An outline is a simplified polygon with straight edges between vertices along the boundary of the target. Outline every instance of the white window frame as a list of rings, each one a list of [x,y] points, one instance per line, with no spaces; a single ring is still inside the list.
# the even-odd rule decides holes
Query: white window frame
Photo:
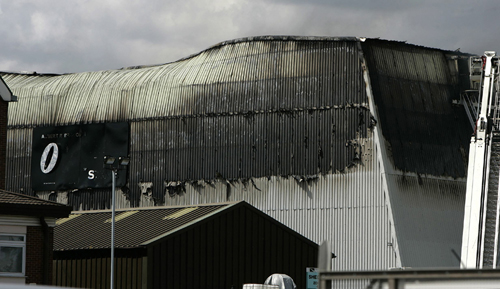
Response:
[[[0,276],[5,277],[3,276],[14,277],[24,277],[25,275],[26,261],[26,234],[6,233],[0,233],[0,237],[2,236],[6,236],[23,237],[23,241],[12,241],[0,240],[0,247],[4,246],[7,247],[17,247],[22,248],[22,272],[1,272],[0,270]]]

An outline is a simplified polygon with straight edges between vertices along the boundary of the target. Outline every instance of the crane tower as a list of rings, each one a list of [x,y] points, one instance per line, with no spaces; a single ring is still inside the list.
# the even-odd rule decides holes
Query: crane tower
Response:
[[[499,221],[500,203],[499,199],[500,163],[500,118],[499,111],[500,105],[499,93],[500,89],[499,74],[499,59],[493,51],[486,51],[482,57],[471,57],[470,62],[470,75],[472,90],[465,93],[462,99],[469,117],[474,128],[474,132],[470,144],[464,217],[461,256],[462,268],[496,268],[500,266],[498,255],[499,243]]]

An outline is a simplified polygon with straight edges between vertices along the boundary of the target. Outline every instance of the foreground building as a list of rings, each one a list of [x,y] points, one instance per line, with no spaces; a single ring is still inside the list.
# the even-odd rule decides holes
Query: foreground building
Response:
[[[0,177],[0,287],[5,287],[7,283],[14,284],[52,284],[52,272],[53,232],[56,218],[67,217],[71,211],[71,207],[61,204],[18,193],[10,192],[5,190],[5,178]],[[15,102],[17,98],[0,76],[0,176],[12,168],[6,165],[7,115],[9,103]]]
[[[57,75],[9,73],[0,73],[19,100],[10,107],[7,155],[7,189],[68,204],[76,210],[93,210],[109,208],[111,196],[109,172],[102,168],[103,156],[131,156],[130,166],[118,173],[116,197],[120,208],[201,204],[244,200],[316,243],[328,240],[338,258],[332,260],[332,270],[382,270],[394,267],[458,267],[461,241],[468,146],[472,129],[462,106],[457,105],[461,91],[469,88],[468,55],[385,40],[351,38],[288,37],[256,37],[223,42],[199,53],[172,63],[104,71]]]
[[[126,209],[119,210],[116,219],[116,260],[115,283],[117,288],[242,288],[244,283],[261,284],[272,274],[278,272],[291,276],[299,288],[306,288],[306,275],[305,268],[313,268],[317,265],[318,245],[307,239],[245,202],[206,205]],[[54,255],[55,285],[82,288],[109,288],[110,284],[110,223],[111,211],[95,211],[75,212],[67,218],[59,219],[55,230],[54,247]]]
[[[71,213],[71,207],[53,202],[21,194],[0,190],[0,288],[7,283],[16,284],[52,284],[53,238],[56,218],[65,218]]]

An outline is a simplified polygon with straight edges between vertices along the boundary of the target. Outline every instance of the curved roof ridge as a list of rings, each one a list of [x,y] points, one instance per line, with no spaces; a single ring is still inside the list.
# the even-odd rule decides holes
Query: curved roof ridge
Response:
[[[260,36],[250,36],[222,41],[192,54],[173,61],[154,64],[139,65],[125,66],[120,68],[100,70],[101,71],[126,70],[130,70],[155,67],[167,65],[187,60],[195,57],[205,52],[228,45],[248,42],[261,41],[342,41],[359,41],[364,42],[365,40],[386,42],[399,43],[417,47],[454,53],[461,55],[468,56],[473,54],[463,53],[458,50],[454,51],[408,43],[406,40],[402,41],[396,40],[382,39],[378,37],[369,38],[367,37],[343,36],[315,36],[281,35],[264,35]],[[70,74],[84,73],[86,72],[64,73],[59,74],[57,73],[39,73],[35,71],[0,71],[0,73],[26,75],[31,75],[56,76]],[[97,71],[86,71],[89,72],[99,72]]]
[[[343,37],[323,36],[298,36],[276,35],[266,35],[262,36],[253,36],[238,38],[227,40],[220,42],[200,51],[174,61],[164,63],[147,65],[142,65],[123,67],[117,70],[137,69],[153,67],[171,64],[174,63],[179,62],[193,58],[203,53],[223,46],[248,42],[259,41],[358,41],[361,39],[359,37],[347,36]]]

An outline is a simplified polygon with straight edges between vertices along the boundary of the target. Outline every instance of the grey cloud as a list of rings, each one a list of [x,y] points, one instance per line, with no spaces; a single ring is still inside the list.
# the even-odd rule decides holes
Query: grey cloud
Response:
[[[485,50],[493,50],[500,46],[494,32],[500,28],[495,20],[498,13],[497,0],[482,0],[474,2],[463,0],[434,0],[412,1],[383,0],[377,1],[345,0],[334,1],[320,0],[303,1],[295,0],[220,0],[148,1],[146,6],[144,2],[129,0],[115,1],[93,0],[58,1],[27,1],[17,0],[0,2],[0,19],[4,25],[0,26],[0,35],[3,43],[0,58],[0,70],[18,71],[25,70],[60,73],[121,68],[127,66],[170,62],[200,51],[222,41],[249,36],[267,35],[351,36],[380,37],[386,39],[403,40],[420,45],[453,50],[459,48],[464,52],[481,53]]]

